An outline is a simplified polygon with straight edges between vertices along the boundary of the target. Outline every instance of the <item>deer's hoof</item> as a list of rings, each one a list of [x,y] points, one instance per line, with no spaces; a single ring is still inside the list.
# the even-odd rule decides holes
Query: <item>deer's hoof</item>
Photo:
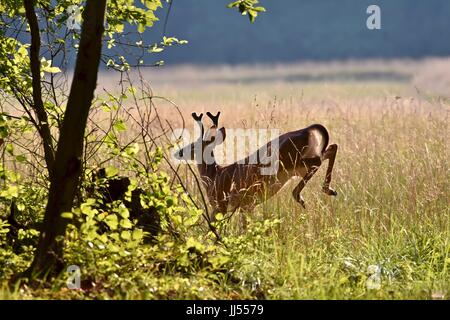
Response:
[[[328,187],[324,187],[323,190],[323,192],[327,194],[328,195],[333,196],[337,196],[337,192],[333,189]]]
[[[298,202],[302,207],[306,209],[305,202],[302,196],[299,192],[297,193],[295,189],[293,192],[293,196],[296,202]]]
[[[304,199],[300,194],[297,199],[297,201],[305,210],[306,208],[306,207]]]

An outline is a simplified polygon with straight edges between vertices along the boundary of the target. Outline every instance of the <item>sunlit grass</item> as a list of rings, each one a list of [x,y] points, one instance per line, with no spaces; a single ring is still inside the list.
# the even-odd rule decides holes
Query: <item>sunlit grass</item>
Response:
[[[315,74],[314,66],[308,66],[305,70],[286,67],[275,67],[277,78],[267,81],[271,70],[242,69],[208,69],[205,74],[198,70],[183,70],[178,78],[163,77],[151,84],[155,95],[167,97],[179,106],[189,129],[193,128],[190,112],[222,111],[221,124],[227,128],[276,128],[283,132],[301,128],[313,123],[323,123],[330,133],[330,142],[339,144],[332,185],[339,194],[333,199],[320,191],[326,168],[326,162],[302,192],[308,209],[304,209],[291,197],[291,192],[298,180],[292,181],[274,197],[251,212],[240,212],[234,215],[223,234],[230,236],[245,235],[239,216],[244,214],[249,223],[266,219],[279,219],[280,223],[268,232],[262,242],[246,258],[241,272],[263,290],[265,299],[447,299],[450,294],[450,229],[449,102],[438,96],[424,95],[408,81],[320,81],[314,82],[280,81],[284,76],[298,73]],[[230,292],[218,285],[205,288],[204,298],[253,298],[244,286],[241,292]],[[158,100],[157,105],[161,119],[170,121],[174,129],[182,123],[175,110],[167,103]],[[186,167],[182,166],[179,171],[183,181],[193,195],[200,199],[194,179]],[[368,285],[369,266],[379,266],[380,280],[376,288],[370,289]],[[5,288],[0,290],[0,298],[31,298],[30,292],[11,291]],[[388,65],[375,67],[383,71],[396,70],[402,74],[410,71],[411,66]],[[120,298],[141,298],[146,296],[137,282],[136,287]],[[350,67],[335,65],[321,67],[318,73],[339,72]],[[67,292],[41,292],[31,296],[59,298],[66,297]],[[206,227],[192,228],[193,233],[205,232]],[[245,78],[251,78],[258,81],[238,81]],[[364,68],[358,66],[357,71],[362,72]],[[203,77],[207,80],[193,81]],[[108,86],[114,88],[112,81]]]
[[[364,83],[301,84],[227,85],[210,86],[207,91],[183,89],[173,94],[180,101],[187,120],[191,111],[222,110],[222,124],[228,128],[246,127],[279,128],[284,132],[303,127],[316,122],[323,123],[329,130],[332,142],[339,145],[332,184],[338,192],[338,198],[331,198],[319,191],[325,172],[325,164],[302,192],[308,209],[301,208],[290,195],[297,181],[293,181],[277,195],[251,213],[244,213],[250,221],[278,218],[282,222],[267,236],[264,246],[256,250],[253,257],[249,258],[249,269],[262,269],[261,278],[268,282],[269,298],[298,299],[415,299],[448,298],[450,291],[450,202],[448,147],[448,118],[449,106],[440,100],[427,101],[416,94],[406,84],[378,82]],[[378,289],[367,289],[368,269],[372,264],[381,267],[381,281]],[[230,223],[229,234],[240,234],[244,232],[236,215]],[[196,189],[189,175],[184,179],[191,181],[190,190]]]

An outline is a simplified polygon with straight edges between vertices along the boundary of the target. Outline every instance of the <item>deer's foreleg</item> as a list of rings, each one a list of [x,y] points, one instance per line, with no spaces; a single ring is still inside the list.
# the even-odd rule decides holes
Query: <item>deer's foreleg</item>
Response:
[[[332,173],[336,155],[338,147],[336,144],[333,144],[328,146],[323,155],[323,160],[329,159],[328,160],[328,167],[326,173],[325,179],[322,191],[329,195],[336,196],[337,192],[331,188],[330,187],[331,180],[332,176]]]

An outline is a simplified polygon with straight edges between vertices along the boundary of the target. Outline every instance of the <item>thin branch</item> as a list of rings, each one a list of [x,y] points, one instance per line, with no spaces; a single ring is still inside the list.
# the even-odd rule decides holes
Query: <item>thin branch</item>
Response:
[[[52,175],[52,170],[54,162],[54,151],[51,134],[48,121],[48,117],[46,112],[42,98],[42,94],[40,70],[40,66],[39,53],[41,45],[39,26],[34,6],[34,0],[24,0],[24,4],[26,17],[30,30],[31,37],[30,56],[30,66],[32,78],[33,96],[33,103],[32,107],[37,115],[38,121],[38,131],[43,141],[44,153],[48,171],[50,176]]]

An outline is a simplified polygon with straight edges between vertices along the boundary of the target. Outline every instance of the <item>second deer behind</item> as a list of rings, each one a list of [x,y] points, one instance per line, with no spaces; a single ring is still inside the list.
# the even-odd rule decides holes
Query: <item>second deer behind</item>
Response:
[[[214,210],[210,216],[213,221],[217,213],[225,213],[241,208],[247,211],[252,210],[254,206],[268,199],[274,195],[293,177],[300,177],[301,181],[293,190],[294,199],[305,208],[305,202],[301,193],[306,184],[313,176],[324,161],[328,159],[328,165],[322,189],[327,195],[336,196],[337,192],[330,187],[332,173],[338,147],[336,144],[329,145],[329,135],[327,129],[318,123],[296,131],[288,132],[269,142],[257,151],[257,154],[263,147],[265,151],[276,157],[277,168],[270,175],[262,169],[268,167],[266,163],[258,162],[254,163],[254,159],[260,159],[253,155],[232,164],[224,166],[217,164],[214,155],[214,148],[226,139],[226,129],[218,126],[220,111],[215,116],[207,111],[207,115],[214,123],[206,133],[202,121],[203,114],[192,113],[193,118],[200,128],[200,135],[196,141],[177,151],[175,157],[181,160],[196,160],[199,173],[207,192],[208,199]]]

